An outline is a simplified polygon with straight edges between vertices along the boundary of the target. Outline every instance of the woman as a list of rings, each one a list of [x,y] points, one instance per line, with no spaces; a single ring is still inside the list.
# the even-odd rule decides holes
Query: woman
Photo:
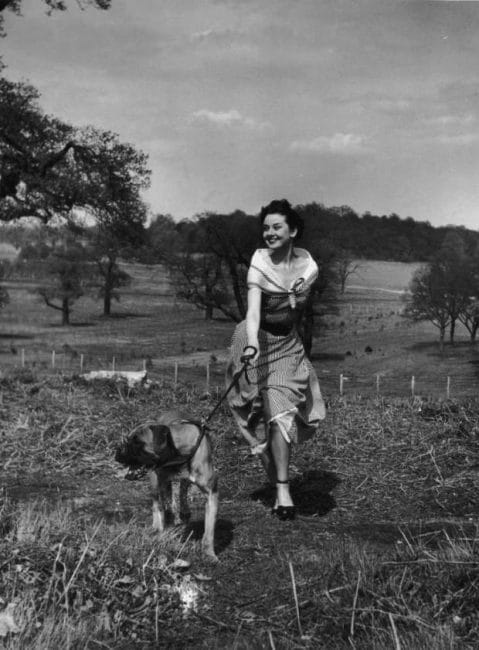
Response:
[[[306,250],[294,247],[294,241],[301,235],[303,227],[302,219],[285,199],[273,201],[261,210],[262,237],[267,248],[259,248],[253,255],[247,277],[248,295],[247,318],[236,327],[232,342],[230,358],[227,370],[227,383],[231,382],[242,366],[241,355],[249,356],[251,365],[247,372],[242,374],[229,396],[229,404],[240,431],[251,445],[253,453],[259,454],[271,482],[276,485],[276,498],[273,513],[282,520],[294,519],[295,511],[289,488],[290,444],[302,442],[313,435],[321,419],[325,418],[325,409],[316,375],[305,353],[297,329],[308,294],[318,272],[317,265]]]

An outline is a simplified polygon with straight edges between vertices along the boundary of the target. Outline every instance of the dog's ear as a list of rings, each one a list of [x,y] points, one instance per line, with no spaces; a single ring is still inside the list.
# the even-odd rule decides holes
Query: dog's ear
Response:
[[[170,456],[175,449],[170,430],[168,426],[157,424],[153,425],[149,425],[148,427],[152,435],[152,443],[153,453],[159,458],[163,458],[166,456]]]

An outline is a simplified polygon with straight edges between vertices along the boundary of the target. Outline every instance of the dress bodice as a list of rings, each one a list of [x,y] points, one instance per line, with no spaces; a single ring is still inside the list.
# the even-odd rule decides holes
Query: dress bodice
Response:
[[[306,249],[294,248],[294,254],[296,255],[298,264],[285,286],[285,281],[280,276],[272,263],[267,249],[257,249],[252,258],[247,281],[249,286],[256,286],[260,288],[262,293],[261,306],[261,323],[268,325],[280,325],[286,327],[291,327],[297,323],[303,310],[312,285],[318,275],[318,267]]]

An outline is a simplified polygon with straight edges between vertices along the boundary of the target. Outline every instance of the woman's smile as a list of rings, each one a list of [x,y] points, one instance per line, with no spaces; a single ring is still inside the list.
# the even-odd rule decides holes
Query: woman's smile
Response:
[[[291,244],[293,233],[283,214],[268,214],[264,220],[263,225],[263,238],[266,244],[270,248],[279,248]]]

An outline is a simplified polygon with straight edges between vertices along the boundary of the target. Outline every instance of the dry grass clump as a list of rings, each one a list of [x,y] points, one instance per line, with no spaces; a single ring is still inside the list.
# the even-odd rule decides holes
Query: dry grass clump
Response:
[[[6,648],[85,648],[93,638],[100,646],[103,639],[108,642],[142,639],[159,642],[161,637],[160,627],[164,618],[181,624],[183,608],[182,570],[177,568],[179,552],[184,547],[179,530],[170,531],[159,539],[150,535],[136,522],[129,526],[109,525],[100,520],[95,522],[76,516],[71,509],[60,504],[50,509],[46,503],[32,502],[25,504],[4,504],[4,517],[8,513],[11,524],[8,534],[0,541],[0,572],[1,592],[0,611],[7,603],[14,606],[15,622],[20,632],[7,638]]]
[[[0,381],[3,472],[0,499],[0,619],[10,604],[18,630],[3,637],[5,648],[140,648],[149,647],[210,648],[411,649],[479,648],[479,569],[477,517],[479,406],[476,402],[344,399],[331,401],[321,434],[294,452],[292,489],[299,515],[294,523],[281,523],[269,514],[272,492],[263,487],[259,466],[239,440],[226,409],[221,408],[211,424],[220,484],[221,503],[217,529],[219,567],[206,569],[200,557],[200,531],[195,520],[158,538],[150,532],[150,506],[145,482],[124,482],[112,454],[123,432],[169,407],[185,408],[198,417],[208,414],[217,401],[192,383],[173,388],[166,380],[134,391],[113,383],[90,386],[75,378],[10,376]],[[190,567],[177,561],[187,558],[193,563]]]

